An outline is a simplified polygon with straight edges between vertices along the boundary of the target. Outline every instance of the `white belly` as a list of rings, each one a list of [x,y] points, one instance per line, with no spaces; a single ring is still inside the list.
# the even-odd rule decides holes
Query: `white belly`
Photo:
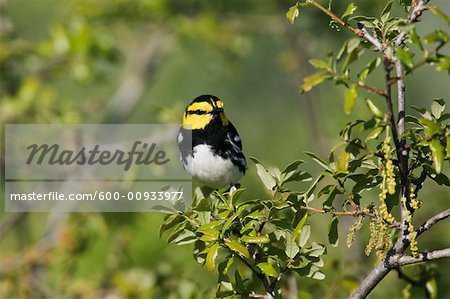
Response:
[[[243,175],[235,165],[229,160],[224,159],[214,154],[208,145],[202,144],[194,147],[193,156],[187,157],[187,165],[185,165],[186,170],[195,178],[204,184],[214,188],[221,188],[236,183]]]

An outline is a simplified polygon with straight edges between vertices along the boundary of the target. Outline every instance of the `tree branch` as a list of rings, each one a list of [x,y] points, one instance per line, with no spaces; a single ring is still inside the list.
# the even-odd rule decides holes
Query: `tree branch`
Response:
[[[397,265],[400,266],[425,262],[438,259],[445,258],[449,258],[450,256],[450,248],[446,248],[444,249],[431,251],[429,252],[421,252],[417,257],[409,256],[402,256],[398,258]]]
[[[432,226],[438,222],[447,218],[450,217],[450,209],[444,210],[446,211],[441,212],[430,218],[424,223],[419,227],[416,229],[417,235],[418,236],[420,235],[431,228]]]

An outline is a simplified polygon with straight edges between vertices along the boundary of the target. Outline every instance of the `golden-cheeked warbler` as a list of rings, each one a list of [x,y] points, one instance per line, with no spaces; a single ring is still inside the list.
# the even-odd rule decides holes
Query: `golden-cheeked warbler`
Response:
[[[244,174],[246,169],[246,160],[242,150],[242,146],[241,139],[236,129],[224,114],[223,103],[220,99],[212,95],[201,95],[193,100],[186,108],[183,117],[183,125],[179,132],[177,140],[180,153],[180,158],[185,170],[202,184],[215,188],[229,187],[233,187]]]

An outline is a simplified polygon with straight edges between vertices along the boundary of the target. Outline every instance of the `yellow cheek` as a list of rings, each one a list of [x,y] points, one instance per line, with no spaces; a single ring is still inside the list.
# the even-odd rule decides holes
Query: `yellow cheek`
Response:
[[[199,129],[203,129],[212,119],[211,115],[207,114],[200,115],[196,114],[188,114],[183,117],[183,125],[184,125],[186,129],[193,129],[191,130]]]
[[[219,100],[219,101],[216,102],[216,107],[221,108],[223,108],[223,102]]]

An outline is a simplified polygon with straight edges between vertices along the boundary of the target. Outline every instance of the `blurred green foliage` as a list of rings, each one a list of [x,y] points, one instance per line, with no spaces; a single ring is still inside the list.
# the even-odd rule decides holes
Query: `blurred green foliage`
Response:
[[[325,154],[338,139],[337,131],[351,119],[343,113],[344,90],[325,82],[325,87],[310,94],[299,95],[299,83],[311,70],[307,63],[311,57],[325,57],[329,48],[338,53],[337,45],[348,37],[348,33],[335,34],[327,25],[329,20],[317,11],[304,16],[292,26],[284,17],[292,1],[260,1],[140,0],[136,1],[76,0],[13,0],[0,2],[0,118],[3,123],[96,123],[107,122],[152,123],[178,122],[185,106],[196,96],[208,92],[224,99],[228,116],[239,129],[247,155],[256,156],[267,164],[284,165],[300,157],[305,149]],[[69,298],[214,298],[217,278],[195,263],[192,257],[192,248],[169,245],[157,235],[164,215],[152,213],[128,213],[55,215],[46,213],[16,214],[1,212],[2,225],[0,255],[0,297],[5,298],[38,298],[63,296]],[[364,228],[351,249],[346,249],[343,242],[324,257],[325,280],[319,282],[302,278],[299,282],[300,298],[344,297],[354,288],[361,273],[372,267],[374,259],[362,256],[362,248],[369,239],[368,230]],[[448,90],[448,78],[435,73],[433,68],[425,67],[408,80],[408,104],[428,108],[432,99],[441,97]],[[417,216],[419,223],[429,215],[448,207],[448,189],[427,182],[422,197],[424,204]],[[450,239],[442,223],[422,238],[421,249],[448,247]],[[398,297],[406,283],[400,283],[393,273],[375,291],[371,298]],[[252,165],[242,183],[254,198],[266,196],[265,188],[258,182],[256,171]],[[442,260],[437,271],[437,282],[440,297],[450,297],[450,290],[445,278],[449,276],[450,263]],[[363,92],[356,99],[349,93],[346,110],[367,118],[372,115],[361,98],[368,96]],[[311,220],[311,239],[319,243],[328,243],[328,221]],[[143,86],[136,94],[123,97],[119,90],[136,73]],[[358,0],[359,13],[371,15],[381,11],[383,2]],[[420,36],[443,24],[424,18],[417,32]],[[338,231],[344,235],[351,224],[341,221]],[[335,2],[334,7],[343,14],[348,6]],[[368,61],[356,61],[355,67],[363,69],[373,58]],[[448,13],[445,0],[439,0],[435,4]],[[421,289],[411,288],[412,297],[422,296]],[[376,200],[377,193],[366,196],[367,203]],[[306,185],[290,184],[293,190],[300,190]],[[410,274],[421,273],[415,268],[410,268]],[[309,163],[306,170],[318,170]],[[427,38],[431,43],[438,35]],[[2,148],[0,162],[4,164]]]

